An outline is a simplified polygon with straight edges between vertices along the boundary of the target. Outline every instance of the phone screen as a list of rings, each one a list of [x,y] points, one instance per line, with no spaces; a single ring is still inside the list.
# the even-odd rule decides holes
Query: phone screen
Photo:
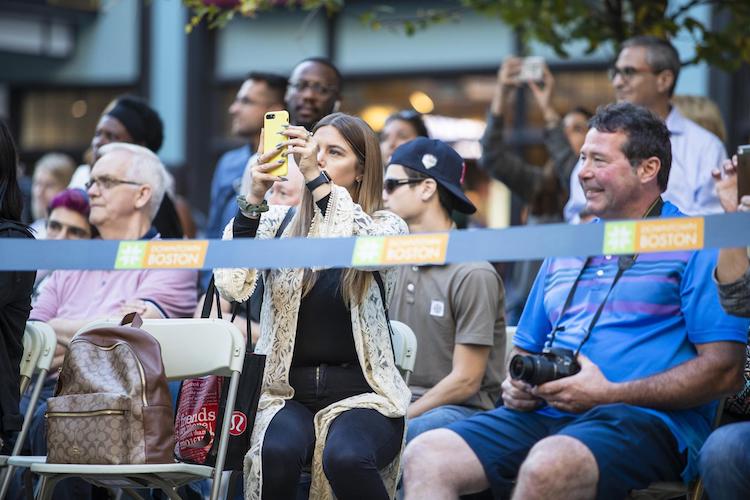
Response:
[[[738,157],[737,174],[738,202],[744,196],[750,196],[750,145],[740,145],[737,152]]]
[[[289,139],[280,133],[284,131],[283,125],[289,125],[289,118],[288,111],[271,111],[264,115],[264,153],[275,149],[277,144]],[[273,157],[272,161],[276,161],[281,159],[286,160],[276,168],[267,173],[278,176],[286,176],[288,173],[288,157],[281,156],[282,150],[279,150],[278,154]]]
[[[526,82],[531,81],[537,82],[543,80],[544,72],[543,68],[544,64],[544,58],[537,56],[531,56],[523,59],[520,71],[517,80]]]

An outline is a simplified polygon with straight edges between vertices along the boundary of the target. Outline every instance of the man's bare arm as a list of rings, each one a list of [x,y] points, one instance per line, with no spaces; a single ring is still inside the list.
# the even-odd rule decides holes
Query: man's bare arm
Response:
[[[741,389],[743,381],[742,377],[744,364],[745,346],[734,342],[715,342],[695,345],[699,356],[662,373],[637,380],[615,384],[612,396],[616,400],[635,405],[668,410],[686,409],[712,401],[722,396],[734,393]]]
[[[479,391],[485,373],[491,347],[487,346],[456,344],[454,350],[452,371],[412,404],[408,407],[408,417],[412,418],[420,415],[427,411],[442,405],[451,404],[461,404]]]

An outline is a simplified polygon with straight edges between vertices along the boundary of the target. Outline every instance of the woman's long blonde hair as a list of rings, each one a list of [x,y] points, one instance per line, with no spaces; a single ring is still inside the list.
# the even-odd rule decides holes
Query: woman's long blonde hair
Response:
[[[332,126],[340,133],[357,156],[357,173],[361,175],[361,180],[349,189],[354,202],[360,205],[363,211],[370,215],[382,208],[383,173],[379,144],[376,134],[362,119],[342,113],[334,113],[323,118],[315,127],[313,132],[325,126]],[[348,268],[342,274],[341,287],[345,301],[350,307],[363,301],[371,282],[371,273]],[[290,225],[290,235],[296,237],[307,237],[314,213],[314,200],[309,190],[305,189],[299,207]],[[317,280],[317,274],[305,268],[303,279],[303,297],[312,289]]]

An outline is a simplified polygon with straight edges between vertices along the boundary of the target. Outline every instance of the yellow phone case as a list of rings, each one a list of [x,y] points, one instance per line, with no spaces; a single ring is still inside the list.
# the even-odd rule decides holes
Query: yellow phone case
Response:
[[[289,125],[289,115],[287,111],[274,111],[266,113],[264,117],[264,152],[268,152],[274,150],[277,144],[288,140],[287,136],[281,134],[285,128],[281,125]],[[279,150],[278,154],[273,157],[272,162],[281,159],[285,160],[283,164],[280,164],[278,168],[269,171],[270,175],[281,176],[286,176],[288,173],[288,157],[282,157],[281,154],[283,150]]]

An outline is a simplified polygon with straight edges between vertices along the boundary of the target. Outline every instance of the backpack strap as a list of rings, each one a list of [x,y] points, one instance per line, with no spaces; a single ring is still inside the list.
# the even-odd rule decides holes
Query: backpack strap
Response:
[[[389,338],[395,364],[396,360],[395,349],[393,343],[393,339],[394,333],[391,326],[387,304],[386,299],[386,291],[384,283],[381,275],[379,271],[373,271],[372,273],[375,280],[379,288],[380,293],[389,332]]]
[[[288,225],[291,221],[296,212],[296,207],[290,207],[286,213],[274,237],[276,238],[280,238],[282,234]]]

